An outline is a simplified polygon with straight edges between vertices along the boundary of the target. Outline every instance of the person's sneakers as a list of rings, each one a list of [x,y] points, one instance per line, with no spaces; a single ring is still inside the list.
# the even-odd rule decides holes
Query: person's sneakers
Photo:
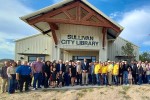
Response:
[[[37,88],[33,88],[32,90],[37,90]]]
[[[38,87],[40,89],[43,87]]]

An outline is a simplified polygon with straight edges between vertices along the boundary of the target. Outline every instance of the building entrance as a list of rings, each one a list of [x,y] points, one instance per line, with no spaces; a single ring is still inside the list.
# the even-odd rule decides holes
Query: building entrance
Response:
[[[83,61],[85,57],[86,60],[87,59],[88,62],[95,62],[96,60],[96,56],[73,56],[72,60],[73,59],[75,61]]]

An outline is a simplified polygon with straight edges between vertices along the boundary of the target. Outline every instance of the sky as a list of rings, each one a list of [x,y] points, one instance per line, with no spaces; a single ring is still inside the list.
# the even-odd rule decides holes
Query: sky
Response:
[[[86,0],[89,2],[108,16],[115,21],[124,27],[124,29],[120,36],[129,41],[139,46],[140,47],[139,51],[142,52],[146,51],[150,51],[150,4],[150,0]],[[15,53],[15,44],[14,40],[33,35],[39,33],[39,32],[18,18],[25,15],[26,15],[43,8],[59,2],[63,0],[0,0],[0,59],[7,58],[14,59]]]

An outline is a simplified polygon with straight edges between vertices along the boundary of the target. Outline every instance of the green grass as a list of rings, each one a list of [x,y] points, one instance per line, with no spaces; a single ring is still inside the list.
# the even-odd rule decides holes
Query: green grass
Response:
[[[119,95],[120,94],[126,95],[126,91],[119,91]]]
[[[124,100],[130,100],[132,98],[130,96],[126,95],[125,95],[122,97],[126,99]]]
[[[150,100],[150,97],[146,96],[142,96],[143,100]]]
[[[2,63],[0,63],[0,68],[4,66],[4,64]]]
[[[87,92],[87,89],[82,89],[82,92]]]
[[[124,91],[128,91],[130,88],[130,86],[122,86],[122,88]]]
[[[76,94],[78,95],[76,96],[83,97],[84,95],[84,93],[80,92]]]
[[[89,88],[88,90],[89,92],[93,92],[94,91],[93,88]]]

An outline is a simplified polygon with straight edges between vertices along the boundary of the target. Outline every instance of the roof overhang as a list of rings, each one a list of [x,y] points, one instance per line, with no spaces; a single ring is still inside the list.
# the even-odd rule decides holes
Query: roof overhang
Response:
[[[32,53],[17,53],[20,55],[33,56],[49,56],[49,54],[44,54]]]
[[[123,27],[111,19],[106,15],[95,7],[85,0],[63,0],[63,1],[58,3],[44,8],[40,10],[34,12],[25,16],[19,18],[22,20],[28,24],[29,24],[27,20],[30,19],[36,18],[37,17],[42,16],[47,13],[55,10],[71,3],[75,1],[80,1],[89,7],[96,12],[101,15],[109,21],[120,29],[120,32],[124,29]],[[32,25],[31,26],[37,29],[41,32],[46,34],[47,33],[51,31],[51,30],[47,22],[40,22],[40,23]],[[110,28],[109,27],[108,31],[110,34],[116,37],[121,33],[119,33],[114,32],[114,30]]]

